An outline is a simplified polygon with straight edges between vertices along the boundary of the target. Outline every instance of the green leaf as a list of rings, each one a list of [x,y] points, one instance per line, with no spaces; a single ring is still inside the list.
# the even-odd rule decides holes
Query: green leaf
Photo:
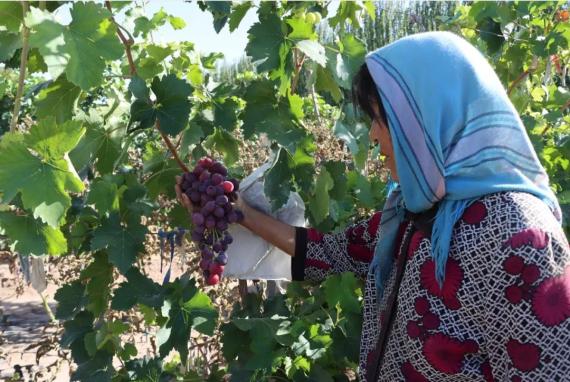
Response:
[[[94,254],[94,261],[85,269],[81,272],[80,281],[88,280],[86,287],[86,293],[89,298],[89,302],[86,307],[91,312],[97,317],[107,309],[110,293],[110,285],[113,280],[113,269],[107,258],[106,254],[100,253]]]
[[[351,89],[351,81],[353,76],[364,62],[364,58],[366,53],[366,48],[363,42],[356,37],[350,34],[342,35],[336,50],[333,46],[333,48],[327,51],[327,67],[334,76],[339,85],[346,89]],[[335,53],[338,49],[339,53]]]
[[[333,179],[326,169],[327,168],[322,168],[320,173],[317,178],[315,190],[315,197],[311,201],[309,207],[317,224],[321,223],[329,214],[329,191],[333,188],[334,184]]]
[[[67,78],[85,91],[101,84],[103,79],[102,74],[107,64],[104,60],[115,60],[121,58],[124,53],[124,49],[117,36],[116,25],[110,20],[111,13],[101,5],[94,3],[74,3],[71,13],[72,20],[65,34],[65,48],[70,57],[66,70]]]
[[[227,21],[231,11],[231,7],[232,3],[231,1],[209,1],[205,3],[206,7],[211,13],[214,19],[214,30],[218,33],[222,30]]]
[[[270,139],[275,140],[292,151],[294,151],[297,143],[305,138],[306,133],[298,127],[298,119],[288,98],[276,99],[274,87],[271,81],[263,80],[252,83],[245,92],[244,99],[247,103],[246,107],[242,115],[243,124],[242,128],[244,133],[245,138],[249,138],[256,133],[266,133]]]
[[[67,241],[63,234],[59,229],[43,224],[37,220],[29,216],[17,216],[7,212],[0,212],[0,228],[4,229],[10,241],[14,246],[14,250],[23,255],[41,255],[45,254],[58,255],[65,253],[67,250]]]
[[[318,66],[316,71],[316,75],[315,90],[318,92],[328,92],[331,96],[335,102],[339,102],[342,98],[342,93],[339,87],[329,69]]]
[[[170,198],[175,196],[174,186],[175,182],[175,176],[180,175],[181,170],[176,161],[172,159],[164,159],[152,170],[154,170],[146,180],[144,184],[148,190],[148,194],[150,198],[155,199],[161,194],[163,194]],[[163,153],[157,153],[155,157],[164,157]]]
[[[38,95],[35,103],[36,107],[36,116],[39,118],[43,118],[51,116],[55,116],[56,121],[59,125],[72,118],[78,97],[81,91],[80,88],[67,81],[67,80],[64,76],[60,76],[56,81],[46,88],[42,89]]]
[[[78,122],[70,121],[58,126],[53,118],[47,118],[39,122],[31,128],[29,134],[23,135],[15,133],[5,134],[0,142],[0,192],[4,192],[3,199],[7,202],[11,200],[20,192],[24,207],[33,211],[34,217],[38,217],[53,227],[57,227],[63,223],[66,211],[71,204],[68,192],[81,192],[84,187],[69,160],[64,157],[77,143],[85,131]]]
[[[57,290],[54,298],[58,303],[55,315],[59,320],[69,320],[83,309],[87,303],[88,300],[85,294],[85,287],[78,279],[68,284],[65,284]]]
[[[142,274],[138,268],[132,267],[126,274],[127,282],[122,282],[119,287],[115,291],[111,306],[112,309],[124,311],[129,309],[138,304],[142,304],[150,307],[159,308],[163,305],[164,297],[163,290],[161,286]]]
[[[319,42],[311,40],[304,40],[297,42],[296,47],[311,59],[320,65],[320,66],[324,67],[326,66],[327,58],[325,54],[325,49]]]
[[[229,31],[232,32],[236,30],[244,17],[252,5],[252,1],[246,1],[240,4],[235,4],[232,6],[232,10],[231,14],[229,18]]]
[[[287,202],[292,186],[291,177],[292,179],[292,173],[290,167],[289,168],[290,155],[284,148],[280,148],[272,167],[265,173],[264,180],[264,191],[271,201],[272,210],[275,211],[281,207]]]
[[[324,281],[323,286],[325,294],[326,303],[332,308],[338,305],[342,310],[344,312],[361,313],[361,308],[359,300],[359,296],[361,293],[358,281],[353,273],[346,272],[339,275],[335,275],[328,278]]]
[[[256,23],[249,29],[248,34],[249,41],[246,47],[246,51],[247,55],[252,57],[254,61],[264,60],[257,68],[259,72],[270,71],[279,68],[280,64],[280,57],[276,54],[279,50],[281,44],[285,43],[285,32],[286,26],[280,18],[276,14],[271,14]]]
[[[133,95],[137,100],[145,101],[150,102],[150,91],[145,82],[145,81],[138,76],[132,77],[128,87],[128,89]]]
[[[70,152],[70,158],[72,162],[77,169],[82,169],[89,165],[94,164],[98,171],[102,174],[109,173],[113,171],[115,164],[121,153],[120,138],[112,129],[102,127],[102,122],[91,121],[85,124],[87,129],[85,135],[74,150]]]
[[[186,23],[183,18],[172,16],[171,15],[168,19],[169,22],[173,29],[176,30],[184,29],[186,27]]]
[[[294,41],[309,40],[316,40],[318,37],[314,30],[313,24],[306,21],[305,18],[293,18],[287,20],[287,24],[292,28],[292,31],[288,34],[288,38]]]
[[[7,61],[11,59],[16,51],[22,47],[22,41],[19,34],[4,31],[0,31],[0,62]],[[0,3],[0,7],[3,3]]]
[[[23,11],[21,3],[14,1],[7,1],[5,2],[0,2],[0,25],[6,28],[10,32],[18,33],[20,29],[22,18]]]
[[[151,85],[152,90],[156,97],[156,103],[153,105],[148,97],[148,93],[143,90],[139,80],[133,81],[133,91],[146,98],[140,99],[138,97],[131,107],[131,120],[130,124],[135,121],[141,122],[139,128],[144,128],[151,127],[157,118],[160,124],[160,130],[165,133],[174,136],[181,132],[187,126],[190,110],[190,103],[188,98],[192,91],[192,87],[185,81],[177,78],[175,74],[171,74],[161,78],[155,77]]]
[[[47,11],[42,11],[32,6],[25,18],[25,23],[30,29],[30,47],[38,49],[44,60],[50,74],[52,78],[58,78],[64,71],[69,61],[70,55],[66,48],[64,35],[66,32],[66,27],[58,22],[54,14]]]
[[[209,297],[202,292],[199,292],[195,285],[194,280],[190,280],[186,277],[177,279],[169,285],[171,292],[167,300],[162,307],[162,315],[168,317],[167,322],[162,326],[157,335],[158,339],[159,348],[161,356],[165,356],[173,349],[178,351],[183,364],[186,364],[188,356],[188,345],[191,329],[194,327],[201,332],[211,335],[215,326],[215,320],[217,316],[217,311],[213,308]]]
[[[208,138],[204,144],[205,147],[213,149],[224,154],[224,162],[227,166],[231,166],[232,164],[236,163],[239,158],[239,145],[237,140],[233,137],[234,136],[225,130],[216,128],[215,133]]]
[[[218,100],[214,105],[214,124],[219,127],[227,131],[231,131],[235,129],[238,121],[237,114],[240,105],[235,99],[231,98],[224,99]]]
[[[63,325],[65,329],[60,341],[61,346],[65,348],[71,347],[73,343],[77,341],[83,343],[83,339],[86,334],[92,331],[93,322],[94,316],[89,312],[85,311],[81,311],[72,319],[67,320]],[[68,287],[69,285],[63,286]]]
[[[115,183],[102,179],[96,179],[91,185],[87,199],[87,204],[94,204],[97,211],[101,216],[105,216],[105,214],[119,210],[120,204],[119,205],[120,198],[119,189]]]
[[[191,299],[183,304],[182,309],[188,316],[193,328],[199,332],[211,336],[214,334],[214,330],[216,326],[216,322],[218,314],[212,303],[210,298],[205,293],[198,291]]]
[[[72,376],[72,381],[91,382],[110,382],[115,373],[112,363],[113,359],[113,355],[108,353],[105,351],[98,351],[95,355],[86,362],[79,364],[77,369]]]
[[[102,225],[94,231],[90,249],[94,250],[107,249],[109,256],[109,261],[118,268],[119,271],[124,274],[129,270],[136,259],[138,254],[144,250],[144,242],[146,231],[146,227],[138,223],[127,226],[121,223],[118,214],[111,214],[109,218],[102,219]]]

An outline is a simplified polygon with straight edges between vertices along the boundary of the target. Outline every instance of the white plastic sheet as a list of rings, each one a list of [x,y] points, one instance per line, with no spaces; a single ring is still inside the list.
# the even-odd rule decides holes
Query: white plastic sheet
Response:
[[[224,271],[224,276],[248,280],[291,280],[291,257],[282,251],[238,224],[230,226],[229,231],[234,240],[227,249],[228,261]],[[304,217],[305,207],[301,198],[297,193],[291,192],[287,203],[273,214],[271,210],[270,203],[264,192],[264,173],[270,168],[271,164],[267,163],[254,171],[240,183],[240,195],[250,206],[274,217],[279,220],[294,226],[306,226]]]

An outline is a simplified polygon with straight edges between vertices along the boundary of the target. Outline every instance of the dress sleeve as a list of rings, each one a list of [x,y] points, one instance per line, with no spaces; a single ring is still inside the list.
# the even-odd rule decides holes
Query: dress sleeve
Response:
[[[502,238],[502,244],[488,261],[494,264],[486,276],[487,292],[485,299],[485,344],[489,361],[486,367],[496,381],[546,381],[565,380],[570,374],[570,249],[564,234],[546,230],[528,225]]]
[[[312,228],[307,229],[299,227],[296,230],[296,242],[295,255],[292,261],[292,275],[294,280],[307,280],[319,282],[332,274],[336,274],[348,271],[354,272],[360,278],[365,278],[374,253],[377,239],[377,231],[380,222],[381,212],[376,212],[371,218],[354,224],[341,232],[332,234],[320,232]]]

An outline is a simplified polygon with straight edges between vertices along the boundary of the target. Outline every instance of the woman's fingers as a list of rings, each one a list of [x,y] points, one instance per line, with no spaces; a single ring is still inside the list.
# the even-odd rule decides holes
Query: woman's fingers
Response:
[[[192,210],[192,204],[190,200],[186,194],[182,194],[182,197],[181,195],[183,205],[185,206],[187,210],[191,212]]]

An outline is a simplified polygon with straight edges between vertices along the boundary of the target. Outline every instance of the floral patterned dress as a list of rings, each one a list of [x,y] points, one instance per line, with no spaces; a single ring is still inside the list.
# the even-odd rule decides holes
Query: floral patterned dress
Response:
[[[435,265],[430,256],[430,238],[421,231],[411,229],[411,222],[405,222],[400,228],[400,243],[408,242],[408,253],[401,253],[406,245],[400,245],[395,257],[407,256],[400,283],[396,286],[396,264],[392,270],[381,301],[377,303],[374,275],[368,273],[375,246],[380,213],[337,234],[324,234],[314,229],[297,228],[296,252],[292,264],[293,279],[319,282],[330,274],[352,271],[365,281],[363,329],[361,340],[359,376],[361,381],[368,381],[366,370],[377,365],[379,381],[570,381],[570,249],[566,237],[546,205],[532,195],[518,192],[504,192],[485,196],[468,208],[454,228],[443,286],[439,286],[435,277]],[[379,361],[376,347],[383,326],[390,322],[390,328],[386,333],[382,355]],[[394,309],[386,309],[391,295],[395,300]]]

